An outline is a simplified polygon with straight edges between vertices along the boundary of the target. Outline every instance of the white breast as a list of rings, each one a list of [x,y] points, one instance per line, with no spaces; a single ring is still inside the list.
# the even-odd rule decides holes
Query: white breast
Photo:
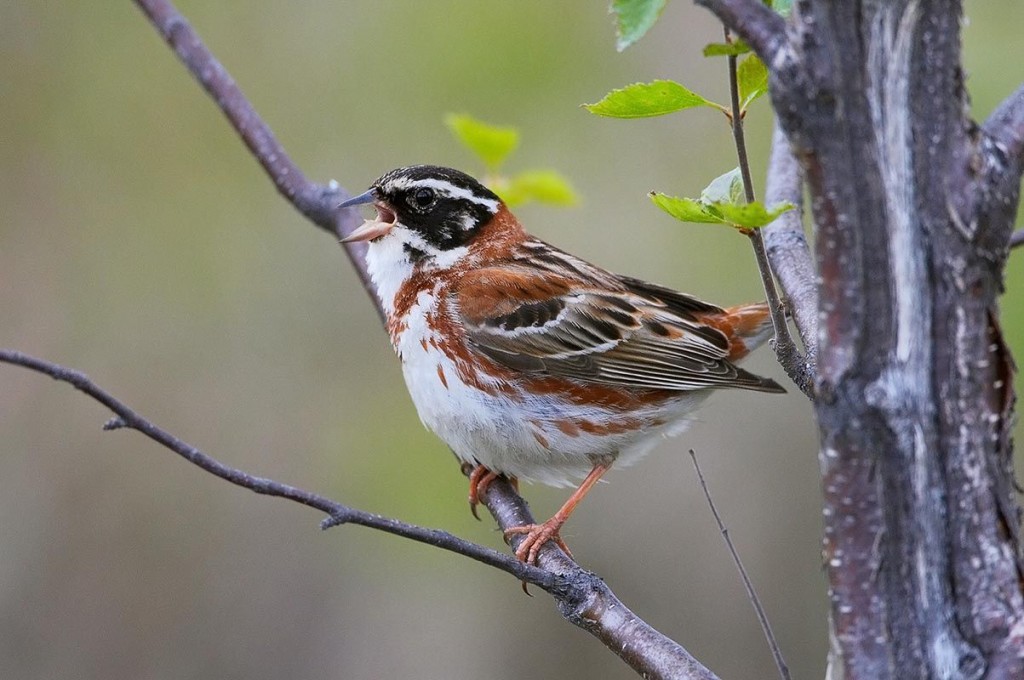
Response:
[[[601,423],[620,416],[600,406],[586,407],[568,405],[552,395],[533,395],[516,391],[516,386],[503,385],[507,389],[485,391],[461,381],[456,363],[438,348],[442,343],[426,320],[438,310],[440,282],[432,290],[422,290],[402,321],[404,328],[395,339],[395,349],[401,360],[406,384],[423,424],[441,438],[461,460],[523,479],[564,487],[588,474],[593,465],[593,456],[617,456],[617,465],[631,464],[648,452],[662,435],[684,430],[687,416],[706,395],[706,391],[680,393],[680,399],[650,407],[649,412],[629,414],[636,417],[656,419],[660,424],[641,431],[622,432],[611,435],[594,435],[583,432],[568,434],[556,425],[567,416]],[[404,281],[413,273],[413,266],[404,251],[401,240],[390,235],[370,244],[367,256],[368,271],[388,316],[394,313],[394,299]],[[477,380],[488,380],[483,373],[477,372]]]

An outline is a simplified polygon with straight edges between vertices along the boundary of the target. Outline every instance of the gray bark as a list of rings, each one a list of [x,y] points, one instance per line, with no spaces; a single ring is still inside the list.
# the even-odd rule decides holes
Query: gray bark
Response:
[[[1024,678],[1024,604],[1017,504],[1013,491],[1010,432],[1013,415],[1012,360],[1000,333],[998,299],[1019,196],[1024,109],[1018,90],[982,128],[968,118],[960,50],[961,4],[954,0],[860,1],[798,0],[784,25],[756,2],[705,0],[705,4],[750,43],[770,67],[773,105],[807,181],[814,221],[818,294],[816,413],[820,429],[825,565],[829,586],[833,640],[830,676],[850,678]]]

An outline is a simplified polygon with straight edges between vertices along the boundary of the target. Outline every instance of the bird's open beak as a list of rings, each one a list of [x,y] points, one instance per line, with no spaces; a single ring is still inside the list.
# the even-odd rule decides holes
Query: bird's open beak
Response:
[[[373,220],[367,220],[358,228],[340,241],[344,243],[348,243],[373,240],[386,234],[394,227],[396,219],[394,212],[388,207],[377,201],[376,189],[371,189],[359,195],[342,202],[338,207],[345,208],[374,202],[377,210],[377,218]]]

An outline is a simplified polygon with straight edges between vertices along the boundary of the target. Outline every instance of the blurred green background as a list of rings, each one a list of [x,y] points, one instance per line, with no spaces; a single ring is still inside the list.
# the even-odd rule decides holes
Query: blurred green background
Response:
[[[339,248],[281,200],[220,115],[131,2],[71,3],[39,0],[0,3],[0,343],[79,368],[154,421],[232,465],[317,491],[358,506],[502,547],[491,522],[476,523],[465,508],[466,483],[444,446],[420,426],[378,319]],[[108,412],[72,389],[19,369],[0,366],[0,678],[630,678],[631,672],[587,634],[564,623],[546,596],[527,598],[511,578],[467,560],[361,528],[319,532],[317,514],[287,502],[257,497],[204,474],[135,433],[100,431]],[[575,210],[523,207],[519,216],[538,235],[602,265],[730,304],[761,297],[749,245],[724,229],[676,224],[648,203],[647,190],[692,195],[735,163],[722,117],[709,110],[634,122],[599,119],[578,108],[629,82],[673,77],[712,98],[725,99],[724,61],[700,58],[701,45],[721,37],[716,21],[687,2],[673,2],[648,38],[620,56],[604,2],[339,2],[265,3],[187,1],[179,4],[307,174],[360,191],[387,168],[425,161],[481,171],[444,129],[442,115],[455,110],[521,129],[524,141],[507,170],[554,166],[572,179],[583,200]],[[580,562],[600,574],[633,609],[728,679],[772,677],[770,657],[684,452],[694,446],[797,677],[820,677],[824,667],[826,603],[820,565],[816,433],[807,402],[794,391],[784,397],[729,392],[713,398],[692,430],[592,493],[564,533]],[[966,56],[975,115],[981,118],[1022,79],[1021,2],[974,2],[967,4]],[[1024,253],[1017,253],[1009,273],[1004,328],[1018,356],[1024,355]],[[748,116],[754,168],[762,176],[770,121],[765,101]],[[538,515],[550,515],[567,492],[528,485],[524,492]],[[769,352],[761,351],[749,367],[781,379]]]

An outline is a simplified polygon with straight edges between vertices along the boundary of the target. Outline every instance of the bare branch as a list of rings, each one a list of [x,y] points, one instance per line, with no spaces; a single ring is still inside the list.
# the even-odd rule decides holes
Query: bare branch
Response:
[[[767,641],[780,676],[784,680],[789,680],[791,676],[789,669],[784,659],[779,645],[772,630],[766,613],[744,566],[713,500],[698,461],[694,450],[690,448],[689,453],[698,478],[699,483],[721,534],[737,569]]]
[[[260,494],[285,498],[331,515],[325,526],[350,523],[372,528],[451,551],[492,566],[548,591],[560,588],[559,578],[552,573],[525,564],[513,557],[454,536],[447,532],[424,528],[356,509],[302,489],[268,479],[254,476],[222,463],[152,423],[96,384],[81,372],[13,350],[0,349],[0,362],[21,366],[69,384],[110,409],[116,416],[103,427],[107,430],[126,428],[136,430],[200,468],[222,479]]]
[[[445,531],[421,527],[351,507],[297,487],[253,475],[224,464],[152,423],[78,371],[12,350],[0,349],[0,362],[21,366],[69,384],[110,409],[116,416],[104,425],[105,430],[124,429],[136,430],[200,468],[231,483],[263,495],[285,498],[328,514],[322,525],[324,529],[343,524],[360,525],[437,547],[475,560],[510,574],[525,583],[534,584],[552,595],[566,619],[598,637],[627,663],[645,677],[714,680],[715,676],[677,644],[651,627],[625,607],[599,577],[583,569],[554,546],[543,549],[539,560],[546,568],[530,566],[512,556],[460,538]],[[528,509],[509,484],[501,480],[491,485],[484,502],[503,528],[533,522]]]
[[[769,67],[785,43],[785,20],[759,0],[695,0],[697,4],[704,7],[713,13],[729,28],[742,37]]]
[[[788,202],[798,206],[795,210],[784,213],[762,230],[768,256],[775,274],[784,292],[806,352],[806,361],[812,371],[816,363],[817,342],[818,295],[814,268],[803,226],[803,200],[801,172],[784,133],[776,120],[766,181],[765,204],[772,205]]]
[[[1016,91],[1009,96],[996,108],[985,122],[983,128],[990,138],[997,142],[1007,156],[1011,159],[1016,159],[1016,165],[1019,169],[1024,163],[1024,85],[1021,85]]]

